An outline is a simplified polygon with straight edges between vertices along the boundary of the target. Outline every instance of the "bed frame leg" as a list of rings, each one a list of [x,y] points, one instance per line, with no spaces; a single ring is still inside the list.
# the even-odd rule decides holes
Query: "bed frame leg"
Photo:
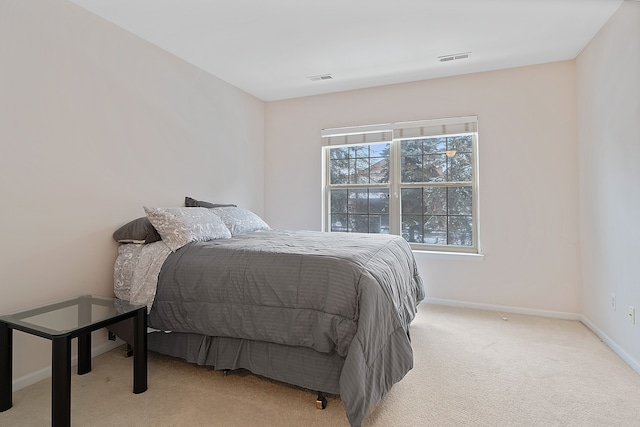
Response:
[[[316,405],[317,409],[325,409],[327,405],[326,393],[320,392],[318,392],[318,396],[316,401]]]

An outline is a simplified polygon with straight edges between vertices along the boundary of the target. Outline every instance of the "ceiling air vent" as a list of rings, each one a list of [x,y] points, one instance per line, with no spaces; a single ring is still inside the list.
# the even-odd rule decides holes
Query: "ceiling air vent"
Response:
[[[321,75],[311,76],[307,78],[311,80],[311,81],[315,81],[328,80],[332,79],[332,78],[331,74],[323,74]]]
[[[464,52],[466,53],[461,53],[442,56],[438,57],[439,61],[442,62],[447,62],[456,60],[465,59],[469,58],[470,52]]]

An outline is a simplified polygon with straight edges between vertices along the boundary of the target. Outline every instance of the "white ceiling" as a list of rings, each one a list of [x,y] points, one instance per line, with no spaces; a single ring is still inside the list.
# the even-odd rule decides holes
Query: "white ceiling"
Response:
[[[622,0],[235,0],[70,0],[75,3],[231,84],[265,101],[269,101],[505,68],[572,59],[580,52],[621,4]],[[468,59],[441,63],[437,57],[471,51]],[[331,73],[332,80],[311,81],[307,77]]]

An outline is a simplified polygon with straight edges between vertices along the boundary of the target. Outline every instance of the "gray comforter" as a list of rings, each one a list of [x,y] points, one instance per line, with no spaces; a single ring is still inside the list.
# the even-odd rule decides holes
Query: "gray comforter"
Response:
[[[416,306],[424,297],[423,287],[410,247],[401,237],[384,235],[304,232],[262,231],[220,240],[191,243],[168,256],[161,270],[153,308],[149,315],[149,325],[158,329],[270,342],[291,346],[304,346],[320,352],[336,352],[346,359],[340,378],[340,394],[352,426],[359,426],[370,408],[413,367],[413,357],[409,335],[409,325],[416,313]]]

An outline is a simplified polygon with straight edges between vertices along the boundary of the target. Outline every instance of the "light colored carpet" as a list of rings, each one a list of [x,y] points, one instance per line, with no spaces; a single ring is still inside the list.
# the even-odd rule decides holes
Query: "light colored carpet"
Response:
[[[500,313],[422,304],[411,328],[416,367],[370,412],[362,427],[403,426],[640,426],[640,377],[580,322],[508,314],[505,321]],[[331,398],[325,411],[315,409],[315,393],[252,375],[243,370],[224,377],[223,373],[153,353],[149,354],[149,390],[139,395],[132,394],[132,359],[126,359],[122,347],[94,358],[92,373],[82,376],[72,375],[72,426],[348,426],[342,402],[336,397]],[[13,409],[0,414],[0,426],[45,426],[50,424],[50,379],[13,393]]]

